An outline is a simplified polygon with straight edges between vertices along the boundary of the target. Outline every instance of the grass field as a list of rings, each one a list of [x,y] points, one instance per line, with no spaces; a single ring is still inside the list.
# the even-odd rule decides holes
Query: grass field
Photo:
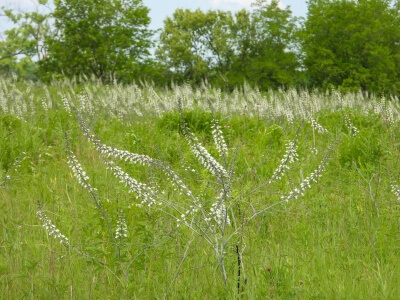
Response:
[[[264,93],[245,87],[230,94],[204,87],[195,90],[187,86],[158,91],[150,85],[104,87],[95,83],[79,85],[70,81],[47,86],[2,80],[0,93],[0,299],[354,299],[397,299],[400,294],[400,227],[399,128],[400,110],[397,98],[378,98],[360,93],[344,95],[334,91],[323,93],[290,90]]]

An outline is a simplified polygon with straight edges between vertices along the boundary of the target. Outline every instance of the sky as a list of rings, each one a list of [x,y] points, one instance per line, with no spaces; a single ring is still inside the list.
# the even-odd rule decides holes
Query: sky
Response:
[[[163,20],[168,16],[172,15],[177,8],[182,8],[195,9],[199,8],[203,10],[215,9],[235,11],[245,8],[250,9],[253,0],[142,0],[145,6],[150,7],[150,16],[152,20],[151,28],[155,29],[163,27]],[[280,0],[281,6],[283,7],[290,6],[294,16],[305,16],[307,11],[306,0]]]
[[[215,9],[235,11],[245,8],[250,9],[253,0],[142,0],[144,5],[150,8],[151,26],[150,24],[151,29],[157,29],[163,27],[163,20],[168,16],[172,15],[177,8],[185,8],[193,10],[199,8],[203,10]],[[31,10],[35,8],[35,4],[38,1],[32,0],[0,0],[0,7],[4,6],[10,8],[25,10]],[[280,0],[281,6],[283,7],[290,6],[294,16],[305,16],[307,11],[306,0]],[[2,31],[11,25],[3,18],[0,18],[0,31]]]

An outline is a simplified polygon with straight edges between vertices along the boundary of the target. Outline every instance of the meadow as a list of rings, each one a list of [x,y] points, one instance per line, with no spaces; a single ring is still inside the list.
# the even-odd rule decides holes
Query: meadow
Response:
[[[246,85],[229,93],[205,85],[195,88],[185,85],[159,89],[149,84],[104,86],[93,80],[82,84],[72,81],[55,82],[50,85],[2,79],[0,83],[0,299],[353,299],[397,299],[400,294],[400,215],[399,130],[400,110],[399,99],[390,95],[379,97],[362,92],[343,94],[334,90],[324,92],[292,89],[262,92]]]

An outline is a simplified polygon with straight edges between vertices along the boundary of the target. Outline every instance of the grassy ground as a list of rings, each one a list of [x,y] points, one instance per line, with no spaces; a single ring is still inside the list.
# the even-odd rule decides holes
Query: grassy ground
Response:
[[[234,208],[240,219],[251,215],[251,204],[258,210],[280,201],[281,196],[293,189],[318,166],[330,147],[340,138],[332,153],[322,177],[301,198],[277,206],[249,222],[229,244],[225,256],[228,280],[224,285],[212,248],[203,239],[157,210],[134,206],[137,200],[107,169],[96,150],[84,137],[75,116],[60,108],[46,110],[38,107],[33,115],[23,120],[10,114],[0,113],[0,294],[2,299],[160,299],[232,299],[239,296],[245,299],[397,299],[400,294],[400,202],[391,190],[391,180],[398,184],[399,125],[386,122],[377,114],[366,115],[353,110],[345,111],[360,132],[355,136],[351,135],[343,119],[343,111],[329,112],[320,111],[314,116],[331,134],[321,134],[311,128],[309,122],[236,115],[230,117],[218,116],[232,156],[236,153],[236,170],[232,188],[233,196],[240,200]],[[213,195],[208,187],[211,177],[195,158],[180,131],[180,114],[168,113],[162,117],[142,116],[129,121],[100,115],[88,118],[91,130],[106,144],[164,160],[181,175],[196,194]],[[80,186],[67,164],[65,134],[68,130],[72,150],[87,171],[91,185],[97,188],[99,196],[113,228],[117,227],[118,214],[124,212],[129,233],[128,237],[117,241],[119,252],[117,257],[109,240],[107,228],[87,190]],[[184,113],[187,122],[212,155],[217,155],[211,133],[212,114],[192,109]],[[164,188],[170,199],[179,199],[176,193],[158,170],[119,162],[120,166],[138,180],[155,183]],[[285,152],[285,144],[297,137],[299,159],[279,182],[266,185]],[[67,247],[48,235],[37,217],[38,201],[47,215],[73,246]],[[243,252],[239,291],[236,246]]]

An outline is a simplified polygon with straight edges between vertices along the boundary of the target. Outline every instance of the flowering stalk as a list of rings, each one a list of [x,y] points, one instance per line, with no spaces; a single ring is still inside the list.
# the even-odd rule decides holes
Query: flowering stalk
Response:
[[[79,184],[86,189],[92,194],[96,194],[97,190],[97,189],[92,187],[89,182],[89,178],[79,162],[76,157],[68,147],[67,152],[67,160],[68,164],[72,171],[74,175],[77,179]]]
[[[400,201],[400,188],[393,180],[391,183],[391,189],[393,193],[394,193],[397,198],[398,201]]]
[[[161,169],[173,186],[173,187],[178,189],[182,193],[193,200],[195,199],[193,194],[183,181],[170,167],[163,163],[146,155],[133,153],[126,150],[121,150],[101,143],[101,141],[89,132],[89,130],[86,125],[77,112],[76,113],[77,117],[82,130],[85,136],[95,147],[97,151],[101,154],[103,158],[108,159],[118,159],[135,164],[143,166],[154,166]]]
[[[350,133],[353,137],[357,135],[359,132],[358,128],[354,126],[350,119],[347,115],[348,114],[344,114],[344,118],[346,127],[347,127],[350,132]]]
[[[293,199],[296,199],[304,195],[304,192],[311,187],[312,182],[316,183],[318,178],[322,176],[322,174],[325,170],[325,162],[322,162],[310,175],[302,181],[299,188],[295,188],[292,190],[286,195],[281,196],[281,200],[288,202]]]
[[[283,177],[285,170],[289,170],[290,169],[289,164],[291,164],[298,160],[297,147],[297,145],[295,141],[293,141],[286,144],[286,151],[282,159],[280,164],[275,170],[271,178],[268,182],[269,184],[277,180],[279,180]]]
[[[94,201],[97,208],[105,222],[111,239],[114,243],[116,252],[119,259],[119,251],[115,241],[109,219],[106,213],[103,208],[99,198],[97,194],[97,189],[92,187],[89,182],[89,178],[79,162],[71,150],[69,140],[68,134],[66,131],[65,136],[67,148],[67,155],[68,163],[74,175],[77,179],[80,185],[84,187],[89,193]]]
[[[324,134],[329,133],[329,131],[320,124],[313,118],[310,118],[311,125],[313,129],[317,130],[319,133]]]
[[[231,187],[230,182],[233,171],[229,172],[207,151],[205,147],[200,144],[198,140],[189,129],[182,119],[182,126],[184,131],[184,135],[189,144],[191,151],[203,166],[207,170],[216,177],[218,183],[221,187],[220,193],[215,202],[213,203],[209,212],[205,219],[206,222],[215,221],[216,225],[218,225],[223,233],[224,233],[226,226],[230,225],[230,219],[228,213],[227,201],[229,200]],[[215,122],[213,135],[216,146],[222,157],[227,153],[227,147],[221,131]]]
[[[128,230],[125,217],[123,213],[122,211],[117,222],[117,226],[115,236],[116,239],[128,238]]]
[[[39,204],[39,209],[37,213],[37,216],[42,223],[42,225],[46,230],[48,234],[48,235],[60,241],[60,243],[67,247],[70,245],[69,240],[66,236],[61,233],[60,231],[51,221],[46,215],[42,209],[40,205]]]
[[[214,141],[214,142],[219,153],[221,158],[226,158],[228,154],[228,148],[226,143],[222,132],[221,127],[216,119],[213,119],[212,124],[212,134]]]
[[[49,236],[53,237],[54,239],[59,240],[61,244],[69,248],[74,250],[79,254],[83,256],[92,260],[109,271],[120,281],[120,279],[115,272],[102,262],[94,257],[91,256],[83,252],[71,244],[68,238],[63,234],[61,232],[52,222],[47,216],[44,212],[41,206],[40,202],[38,202],[38,207],[37,216],[40,221],[41,221],[42,225],[46,230]]]
[[[330,155],[333,150],[333,149],[340,140],[340,138],[335,141],[335,142],[329,149],[326,155],[323,159],[318,167],[307,177],[302,181],[299,187],[292,190],[286,195],[281,195],[281,200],[285,202],[289,202],[290,200],[299,198],[299,197],[304,195],[305,191],[310,188],[311,188],[311,184],[314,182],[316,183],[318,178],[320,178],[325,170],[325,168],[327,164],[330,157]]]
[[[122,183],[129,188],[129,191],[135,193],[140,200],[141,198],[141,205],[146,205],[150,207],[156,204],[161,204],[157,201],[156,196],[157,195],[156,191],[144,183],[139,182],[130,176],[119,167],[114,164],[114,163],[110,161],[106,161],[107,168],[113,172],[114,176],[120,180],[120,183]]]
[[[199,143],[198,138],[193,135],[185,123],[184,122],[182,126],[184,131],[184,135],[187,140],[191,150],[195,156],[203,166],[206,169],[219,180],[221,184],[229,177],[226,169],[206,150],[204,146]]]

